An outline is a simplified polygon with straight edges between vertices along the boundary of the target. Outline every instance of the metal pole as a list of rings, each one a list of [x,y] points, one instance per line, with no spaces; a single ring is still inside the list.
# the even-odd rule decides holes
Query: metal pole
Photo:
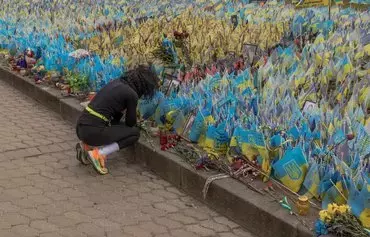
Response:
[[[329,9],[329,21],[331,18],[331,0],[329,0],[329,4],[328,9],[329,7],[328,11]]]

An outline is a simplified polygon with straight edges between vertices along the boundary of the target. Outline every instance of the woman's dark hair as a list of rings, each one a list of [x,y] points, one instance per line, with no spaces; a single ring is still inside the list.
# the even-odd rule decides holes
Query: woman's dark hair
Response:
[[[138,94],[139,98],[143,97],[148,98],[152,98],[159,86],[159,79],[156,73],[152,70],[150,66],[140,65],[135,68],[131,70],[130,70],[124,75],[122,79],[126,81],[132,89],[134,89],[137,94]]]

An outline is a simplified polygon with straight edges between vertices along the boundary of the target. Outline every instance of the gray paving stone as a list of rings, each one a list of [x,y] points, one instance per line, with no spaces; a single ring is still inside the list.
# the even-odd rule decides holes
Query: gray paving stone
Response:
[[[152,206],[145,206],[140,208],[143,213],[151,215],[153,217],[162,217],[167,215],[166,211],[155,208]]]
[[[237,224],[222,216],[218,216],[220,217],[215,217],[214,220],[218,223],[229,226],[231,228],[235,228],[239,226]]]
[[[62,237],[62,235],[61,235],[57,232],[49,232],[45,233],[40,234],[40,236],[38,237]]]
[[[120,230],[121,227],[120,224],[117,223],[104,218],[105,219],[94,219],[93,222],[95,225],[96,226],[103,228],[105,229],[103,230],[109,231]]]
[[[25,187],[21,187],[18,189],[28,194],[29,195],[35,195],[42,194],[43,190],[32,186],[23,186]]]
[[[172,213],[174,214],[169,214],[168,217],[169,218],[173,220],[178,221],[184,224],[193,224],[199,221],[194,218],[189,216],[184,215],[186,214],[180,213]]]
[[[192,232],[181,229],[175,229],[177,230],[172,230],[171,232],[172,236],[181,237],[195,237],[200,236]]]
[[[179,199],[170,199],[172,200],[167,200],[167,203],[180,209],[188,209],[189,207],[189,205],[188,204],[184,202]]]
[[[21,215],[17,213],[9,213],[4,216],[3,215],[3,219],[5,219],[6,223],[8,223],[12,225],[12,226],[24,224],[24,225],[28,225],[30,221],[31,220],[27,217],[23,215]]]
[[[155,234],[154,237],[172,237],[172,235],[166,233],[164,234]]]
[[[5,189],[2,193],[2,195],[7,195],[11,197],[12,198],[23,198],[27,196],[27,193],[24,192],[19,189]]]
[[[18,233],[14,233],[9,229],[0,229],[0,236],[13,237],[20,237]]]
[[[70,219],[75,220],[81,222],[91,222],[92,220],[93,219],[89,216],[76,211],[70,211],[72,212],[68,212],[64,213],[64,216]]]
[[[8,229],[10,229],[12,225],[8,222],[6,220],[2,220],[1,222],[0,220],[0,232],[1,234],[1,230]]]
[[[163,202],[165,199],[163,197],[156,195],[152,193],[145,193],[140,195],[143,199],[153,202]]]
[[[224,232],[226,233],[219,233],[219,236],[222,237],[240,237],[234,234],[229,232]]]
[[[124,228],[124,232],[133,236],[138,237],[152,237],[152,236],[151,232],[140,228],[141,227],[135,226],[129,226]]]
[[[167,233],[167,228],[163,226],[157,224],[153,222],[144,222],[139,225],[139,226],[141,229],[146,230],[153,234],[158,234]]]
[[[157,223],[168,228],[169,229],[175,229],[180,228],[184,225],[181,222],[175,221],[165,217],[161,217],[163,218],[156,218],[155,221]]]
[[[165,212],[170,213],[178,212],[179,209],[175,206],[165,203],[158,203],[154,204],[155,205],[153,206],[157,209],[165,211]]]
[[[178,189],[174,187],[167,187],[166,190],[173,193],[177,194],[179,196],[185,196],[187,195]]]
[[[18,234],[18,236],[31,237],[35,237],[39,235],[39,231],[36,229],[32,228],[27,225],[16,225],[11,228],[11,232],[15,234]]]
[[[193,209],[188,209],[184,210],[184,213],[186,216],[193,217],[199,220],[206,220],[210,218],[210,216],[203,212],[200,212],[199,210],[192,208]]]
[[[218,223],[212,220],[205,220],[207,221],[203,221],[200,223],[202,227],[203,227],[214,230],[216,232],[224,232],[229,231],[229,228],[225,225]]]
[[[117,230],[113,231],[107,231],[106,234],[107,237],[132,237],[134,236],[125,233],[121,230]]]
[[[80,230],[77,229],[77,226],[72,227],[62,228],[57,232],[62,236],[65,237],[87,237],[88,235]]]
[[[248,232],[241,228],[237,228],[233,230],[233,233],[240,237],[252,237],[252,234]]]
[[[76,226],[77,224],[82,222],[82,219],[81,221],[68,218],[64,216],[52,216],[48,218],[48,222],[52,223],[53,224],[57,225],[61,227]]]
[[[88,235],[89,236],[104,236],[105,234],[105,233],[104,229],[100,227],[95,224],[91,223],[82,223],[77,226],[77,230]]]
[[[15,205],[10,202],[0,202],[0,211],[7,212],[18,212],[22,209],[21,208]]]
[[[186,230],[191,232],[195,233],[200,236],[214,236],[216,235],[215,231],[212,230],[201,226],[202,225],[196,224],[192,225],[190,225],[186,226]]]
[[[47,218],[47,214],[38,210],[34,208],[25,208],[27,209],[22,209],[20,212],[21,215],[28,217],[32,220],[46,219]]]
[[[58,229],[57,225],[46,222],[48,221],[42,220],[36,220],[31,222],[30,227],[37,229],[41,232],[46,232],[57,231]]]
[[[151,192],[155,195],[156,195],[166,198],[166,200],[170,199],[174,199],[179,198],[179,195],[175,193],[171,192],[161,189],[158,189]]]

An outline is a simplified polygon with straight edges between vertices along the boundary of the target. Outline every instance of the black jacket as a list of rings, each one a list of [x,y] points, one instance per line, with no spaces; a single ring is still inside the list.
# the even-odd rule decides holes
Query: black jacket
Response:
[[[89,104],[89,107],[100,114],[103,115],[113,123],[118,123],[123,116],[123,112],[125,112],[125,121],[126,125],[132,127],[136,125],[136,117],[137,119],[136,110],[139,97],[137,92],[129,86],[127,82],[122,79],[117,79],[110,82],[99,91],[92,100]],[[84,110],[78,121],[78,124],[85,125],[102,126],[106,126],[107,123],[93,115],[91,115],[88,111]]]

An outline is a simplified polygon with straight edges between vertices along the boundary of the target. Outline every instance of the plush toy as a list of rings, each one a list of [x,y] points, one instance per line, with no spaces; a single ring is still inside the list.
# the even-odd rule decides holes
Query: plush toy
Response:
[[[25,51],[24,59],[26,63],[26,67],[24,68],[32,68],[36,63],[36,59],[34,58],[35,56],[34,52],[29,48]]]

